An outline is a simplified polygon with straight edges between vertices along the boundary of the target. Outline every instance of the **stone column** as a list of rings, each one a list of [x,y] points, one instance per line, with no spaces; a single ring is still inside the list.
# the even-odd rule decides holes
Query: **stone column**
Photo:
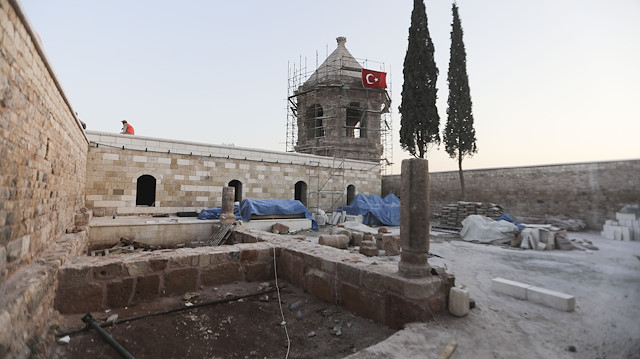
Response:
[[[411,278],[424,277],[430,273],[430,267],[428,263],[429,237],[430,224],[429,205],[428,160],[414,158],[403,160],[401,170],[401,223],[400,230],[401,258],[398,266],[400,275]]]
[[[235,222],[234,207],[235,191],[235,187],[223,187],[222,198],[222,205],[221,214],[220,218],[221,224],[229,224]]]

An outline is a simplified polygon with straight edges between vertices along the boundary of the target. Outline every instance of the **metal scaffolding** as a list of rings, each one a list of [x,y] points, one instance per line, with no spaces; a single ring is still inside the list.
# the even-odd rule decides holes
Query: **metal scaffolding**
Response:
[[[346,123],[338,125],[338,131],[344,131],[336,145],[326,146],[316,146],[304,148],[298,147],[299,153],[309,149],[313,153],[332,153],[332,166],[328,169],[329,177],[325,180],[320,177],[320,163],[309,163],[309,171],[308,202],[307,207],[311,210],[320,208],[320,197],[327,199],[331,204],[330,208],[324,208],[328,211],[333,211],[336,207],[340,206],[346,190],[345,175],[345,150],[342,140],[348,136],[354,137],[356,133],[360,136],[367,131],[380,131],[380,143],[383,152],[380,159],[381,173],[386,175],[393,162],[392,133],[393,129],[392,107],[376,110],[364,109],[360,115],[362,119],[368,113],[375,113],[380,115],[380,125],[379,130],[365,127],[362,121],[354,121],[357,125],[350,125]],[[330,87],[338,87],[342,89],[350,88],[340,83],[335,84],[321,85],[313,89],[296,93],[301,86],[318,70],[317,76],[327,76],[329,72],[341,74],[345,71],[360,71],[360,69],[346,66],[342,63],[335,65],[318,67],[318,59],[316,53],[316,67],[312,70],[308,70],[306,58],[300,57],[298,63],[288,63],[287,110],[286,137],[286,152],[295,152],[298,145],[298,118],[299,114],[298,101],[298,96]],[[321,135],[331,129],[322,124],[322,120],[332,118],[336,116],[324,116],[316,114],[315,120],[321,119],[308,129],[315,133],[322,131]],[[355,59],[364,68],[372,67],[378,71],[386,72],[384,63],[363,59]],[[386,103],[391,104],[391,72],[387,77]],[[334,109],[325,109],[324,113],[335,113]],[[342,106],[346,112],[350,106]],[[340,99],[336,103],[343,103]],[[338,96],[342,96],[341,90]]]

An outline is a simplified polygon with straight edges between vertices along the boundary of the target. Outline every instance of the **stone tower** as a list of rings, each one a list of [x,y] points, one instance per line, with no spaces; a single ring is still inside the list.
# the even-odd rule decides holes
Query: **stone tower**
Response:
[[[346,37],[337,37],[337,47],[306,81],[294,93],[297,106],[297,142],[295,148],[296,152],[335,157],[380,162],[383,150],[381,139],[381,114],[388,111],[390,99],[385,89],[364,87],[362,83],[362,67],[345,47]]]

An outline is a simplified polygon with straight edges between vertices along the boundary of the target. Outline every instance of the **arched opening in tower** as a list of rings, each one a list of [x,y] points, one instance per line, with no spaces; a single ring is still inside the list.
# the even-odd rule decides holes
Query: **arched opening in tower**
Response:
[[[235,189],[234,202],[241,202],[242,200],[242,182],[241,182],[237,180],[233,180],[228,183],[228,187],[232,187]]]
[[[350,205],[354,199],[356,195],[356,187],[353,185],[348,185],[347,188],[347,205]]]
[[[155,202],[156,180],[153,176],[149,175],[143,175],[137,178],[136,199],[136,206],[153,206]]]
[[[360,102],[351,102],[346,109],[346,136],[354,138],[366,138],[366,131],[365,116],[366,112],[360,108]]]
[[[303,181],[298,181],[295,185],[294,196],[294,200],[299,200],[303,205],[307,206],[307,184]]]
[[[321,105],[317,104],[313,104],[307,108],[305,115],[306,115],[307,135],[307,139],[311,139],[325,136],[322,119],[323,115],[323,109]]]

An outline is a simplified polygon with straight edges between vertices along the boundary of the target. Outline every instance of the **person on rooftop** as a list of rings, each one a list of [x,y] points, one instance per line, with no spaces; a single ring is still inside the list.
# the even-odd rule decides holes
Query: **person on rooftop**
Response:
[[[129,124],[126,120],[122,120],[123,128],[122,126],[121,134],[128,134],[133,135],[135,134],[133,126]]]

